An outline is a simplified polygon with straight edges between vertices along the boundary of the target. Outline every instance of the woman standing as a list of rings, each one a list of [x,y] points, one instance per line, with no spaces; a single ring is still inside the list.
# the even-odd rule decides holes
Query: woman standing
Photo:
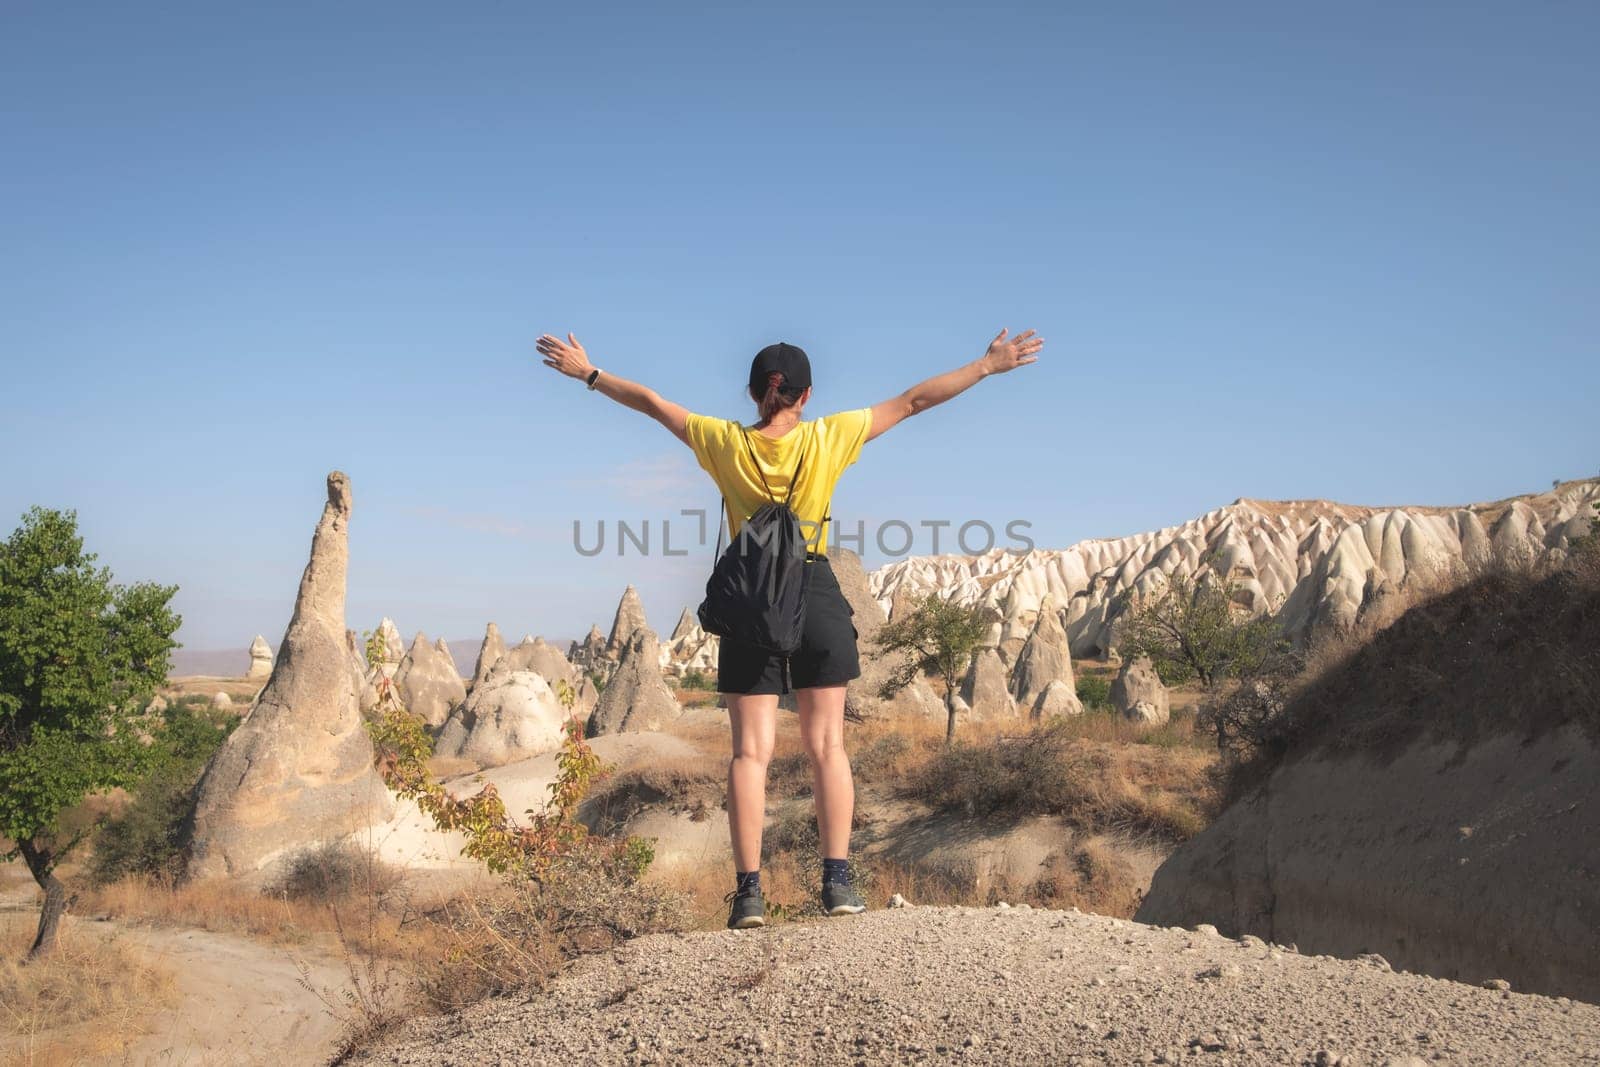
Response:
[[[767,771],[773,750],[779,695],[792,688],[796,695],[802,739],[811,762],[823,869],[822,904],[827,915],[856,914],[866,905],[850,883],[847,857],[854,802],[853,781],[843,742],[846,683],[861,673],[851,612],[827,560],[827,525],[832,492],[840,474],[858,458],[863,445],[903,421],[962,393],[986,377],[1035,362],[1043,343],[1031,329],[1011,338],[1003,328],[978,360],[922,382],[889,401],[807,422],[802,417],[812,389],[809,360],[801,348],[781,342],[762,349],[751,364],[748,387],[757,415],[752,426],[692,413],[643,386],[593,367],[582,345],[569,333],[565,341],[543,334],[536,343],[545,364],[629,408],[652,417],[691,448],[724,497],[731,534],[760,507],[775,500],[788,503],[810,536],[806,609],[801,646],[788,659],[725,637],[720,643],[718,685],[729,713],[732,739],[727,802],[736,878],[727,926],[744,929],[765,924],[759,872]]]

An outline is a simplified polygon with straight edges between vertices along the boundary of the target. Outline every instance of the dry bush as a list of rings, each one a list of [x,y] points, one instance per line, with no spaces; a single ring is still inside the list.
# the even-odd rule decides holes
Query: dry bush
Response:
[[[17,1064],[73,1064],[93,1058],[113,1059],[148,1030],[149,1019],[176,1002],[176,987],[172,972],[134,942],[69,920],[61,929],[58,945],[51,955],[27,964],[21,962],[32,940],[36,919],[33,915],[0,916],[0,1055]]]
[[[846,742],[856,780],[864,783],[901,784],[944,747],[944,722],[933,718],[873,720],[847,731]],[[997,727],[991,722],[978,723],[962,718],[957,725],[957,737],[966,740],[992,736]]]
[[[380,911],[404,886],[404,871],[378,859],[376,851],[349,841],[335,841],[300,850],[289,858],[282,871],[265,890],[266,894],[308,904],[325,906],[360,898],[370,898]]]
[[[810,798],[813,794],[813,772],[809,755],[803,750],[777,751],[769,764],[767,780],[767,794],[770,799],[797,798]]]
[[[1155,725],[1129,720],[1108,706],[1076,716],[1064,717],[1048,725],[1065,737],[1112,745],[1129,745],[1140,744],[1168,748],[1187,747],[1208,751],[1213,747],[1210,738],[1202,731],[1197,731],[1195,716],[1186,709],[1175,709],[1166,724]]]
[[[565,867],[541,884],[503,879],[482,882],[436,902],[419,903],[412,894],[355,871],[350,880],[312,881],[297,892],[256,893],[218,881],[182,884],[130,878],[91,891],[85,906],[99,914],[248,935],[275,944],[317,944],[341,957],[349,980],[336,990],[303,983],[343,1026],[342,1046],[346,1052],[363,1046],[414,1011],[454,1011],[484,997],[542,985],[566,960],[648,933],[689,928],[692,918],[683,896],[660,884],[632,879],[615,864],[588,857]]]
[[[903,768],[910,761],[915,746],[912,740],[903,734],[895,733],[884,733],[858,746],[850,758],[854,780],[859,783],[868,783],[903,780]]]
[[[1143,896],[1137,873],[1124,854],[1108,841],[1098,838],[1091,838],[1073,849],[1070,854],[1055,854],[1045,863],[1045,870],[1029,889],[1027,896],[1030,903],[1059,908],[1074,907],[1099,914],[1130,917],[1136,912]]]
[[[941,751],[910,783],[911,794],[935,809],[982,818],[1020,818],[1031,814],[1060,816],[1073,829],[1087,833],[1116,830],[1136,835],[1146,834],[1168,842],[1183,841],[1205,827],[1214,802],[1210,768],[1214,759],[1198,749],[1113,744],[1074,736],[1074,720],[1039,728],[1029,734],[980,744],[957,744]]]
[[[442,1011],[455,1010],[484,997],[545,984],[565,960],[590,952],[604,951],[623,941],[648,934],[688,929],[692,917],[683,896],[651,880],[629,881],[606,865],[580,859],[540,884],[502,881],[479,891],[459,894],[420,916],[441,949],[416,960],[416,988],[426,1007]]]
[[[661,807],[699,819],[724,806],[728,760],[707,755],[665,759],[614,774],[600,782],[585,800],[582,809],[584,821],[601,834],[618,834],[632,818],[648,807]]]

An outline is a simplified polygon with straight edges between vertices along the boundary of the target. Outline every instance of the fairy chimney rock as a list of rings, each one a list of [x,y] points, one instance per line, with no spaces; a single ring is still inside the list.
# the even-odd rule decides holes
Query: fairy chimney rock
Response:
[[[995,648],[983,648],[974,655],[959,694],[977,718],[1007,717],[1017,714],[1017,703],[1008,688],[1006,666]]]
[[[348,478],[340,471],[327,477],[327,501],[313,537],[311,552],[275,665],[250,714],[213,755],[198,783],[190,844],[190,875],[201,878],[258,876],[298,850],[333,840],[391,817],[395,802],[373,766],[374,753],[360,715],[359,698],[362,682],[346,642],[345,607],[351,493]]]
[[[1018,654],[1012,673],[1011,693],[1020,706],[1032,707],[1051,681],[1061,681],[1068,691],[1076,691],[1071,662],[1069,641],[1051,597],[1047,595],[1041,604],[1031,632]]]
[[[250,646],[249,651],[250,662],[245,677],[249,679],[264,679],[270,676],[273,663],[273,655],[272,650],[263,636],[258,634]]]
[[[466,689],[451,655],[442,642],[430,644],[424,634],[419,631],[398,667],[393,680],[402,706],[423,719],[431,729],[441,727],[455,706],[465,699]]]
[[[677,642],[691,636],[699,626],[696,618],[686,606],[682,612],[678,621],[669,638],[669,642]]]
[[[586,733],[591,737],[603,734],[659,729],[664,723],[679,716],[682,710],[661,672],[659,643],[654,633],[647,628],[639,628],[629,639],[615,672],[604,688],[588,721]]]
[[[497,625],[492,621],[487,624],[485,635],[480,647],[475,664],[473,674],[469,688],[476,688],[487,676],[506,651],[505,644]]]
[[[617,608],[610,634],[606,644],[606,653],[614,658],[619,658],[636,632],[648,626],[644,610],[636,588],[630,584],[626,588]]]

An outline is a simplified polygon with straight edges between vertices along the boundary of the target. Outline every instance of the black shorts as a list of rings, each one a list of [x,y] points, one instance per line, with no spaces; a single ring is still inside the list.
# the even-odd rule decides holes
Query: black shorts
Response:
[[[806,593],[806,608],[801,645],[788,659],[788,685],[785,689],[784,656],[725,637],[720,640],[718,667],[718,692],[737,695],[780,694],[796,689],[842,685],[860,675],[857,634],[851,609],[826,558],[819,558],[806,564],[809,575]]]

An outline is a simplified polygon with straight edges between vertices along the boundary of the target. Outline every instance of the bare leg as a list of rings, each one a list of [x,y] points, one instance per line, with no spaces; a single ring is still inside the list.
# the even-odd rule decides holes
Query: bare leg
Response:
[[[854,804],[853,778],[843,743],[843,731],[846,688],[842,686],[797,689],[799,720],[803,742],[812,764],[815,802],[821,854],[824,858],[847,859]]]
[[[747,872],[759,870],[764,817],[767,770],[773,753],[778,699],[777,695],[742,695],[728,694],[724,696],[728,706],[732,736],[732,752],[728,780],[728,811],[732,850],[737,872]]]

